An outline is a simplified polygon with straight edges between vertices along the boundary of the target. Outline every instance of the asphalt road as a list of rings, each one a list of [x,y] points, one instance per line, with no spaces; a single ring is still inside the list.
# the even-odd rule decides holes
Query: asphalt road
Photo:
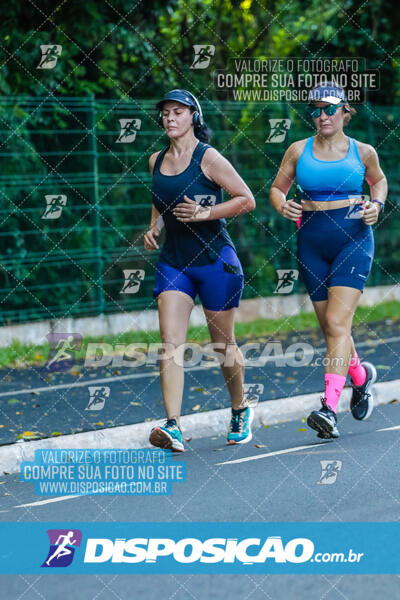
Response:
[[[183,483],[175,483],[170,497],[78,497],[59,501],[55,498],[45,505],[36,504],[44,499],[35,495],[32,484],[19,482],[17,475],[1,476],[1,505],[0,520],[5,521],[53,521],[57,522],[102,521],[186,522],[191,521],[277,522],[281,521],[324,522],[368,521],[395,522],[400,518],[400,403],[378,406],[367,423],[354,421],[349,412],[339,416],[340,439],[320,442],[301,420],[255,430],[252,442],[244,446],[226,447],[223,438],[206,438],[189,442],[185,453],[174,457],[175,462],[185,461],[188,479]],[[14,576],[0,576],[4,598],[60,599],[70,592],[78,599],[141,598],[147,599],[221,599],[227,596],[233,599],[292,599],[308,600],[396,598],[400,596],[400,576],[255,575],[131,576]],[[342,462],[335,483],[328,485],[321,484],[321,459]]]
[[[37,438],[93,430],[164,418],[164,411],[159,381],[159,365],[154,361],[154,365],[135,367],[119,367],[110,365],[102,367],[88,367],[78,364],[71,371],[50,373],[42,371],[40,367],[0,369],[0,445],[14,443],[23,432],[31,432]],[[319,360],[324,357],[324,343],[317,331],[295,331],[283,334],[278,332],[272,336],[239,340],[239,344],[259,342],[259,350],[248,354],[248,358],[253,359],[264,352],[269,352],[271,360],[262,366],[246,367],[245,382],[265,385],[259,398],[259,402],[285,397],[322,391],[324,368]],[[400,320],[357,325],[356,339],[359,356],[375,363],[379,382],[400,378]],[[200,368],[196,366],[186,369],[182,415],[230,407],[229,396],[219,367]],[[282,354],[289,352],[293,344],[302,344],[315,353],[303,367],[282,359]],[[87,410],[89,403],[89,386],[107,386],[110,394],[101,410]]]

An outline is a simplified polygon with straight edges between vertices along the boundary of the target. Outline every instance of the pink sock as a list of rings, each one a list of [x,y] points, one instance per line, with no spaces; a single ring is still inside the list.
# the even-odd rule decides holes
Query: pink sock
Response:
[[[338,403],[341,393],[346,381],[346,377],[341,375],[325,373],[325,396],[326,404],[336,413]]]
[[[357,353],[355,350],[355,354],[350,362],[349,371],[348,371],[354,385],[358,386],[362,385],[365,381],[366,377],[366,372],[365,368],[361,364]]]

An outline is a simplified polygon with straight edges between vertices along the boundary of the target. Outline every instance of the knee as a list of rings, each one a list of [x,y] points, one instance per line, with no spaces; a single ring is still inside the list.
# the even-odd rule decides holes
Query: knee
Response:
[[[350,335],[351,331],[351,327],[350,327],[347,319],[344,319],[339,315],[332,313],[327,312],[325,316],[325,335],[332,337],[338,337]]]
[[[165,345],[169,345],[175,347],[175,348],[185,343],[186,339],[182,334],[182,333],[173,328],[167,328],[165,329],[161,329],[160,333],[162,342]]]
[[[229,367],[238,366],[236,365],[244,366],[244,361],[243,356],[240,349],[235,342],[220,342],[215,345],[214,351],[218,355],[221,366]]]

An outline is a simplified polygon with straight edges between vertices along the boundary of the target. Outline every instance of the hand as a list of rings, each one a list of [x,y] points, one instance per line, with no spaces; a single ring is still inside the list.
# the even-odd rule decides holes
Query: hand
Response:
[[[207,219],[211,212],[211,206],[205,207],[202,206],[193,200],[192,200],[185,195],[184,196],[185,203],[180,203],[176,205],[172,212],[179,221],[184,222],[202,221]]]
[[[284,217],[292,221],[297,222],[302,216],[302,205],[297,203],[293,200],[286,200],[282,205],[279,211]]]
[[[362,218],[363,222],[367,225],[371,225],[375,224],[378,220],[380,210],[377,204],[369,200],[363,203],[363,213]]]
[[[155,250],[159,248],[159,246],[157,242],[157,239],[160,234],[160,229],[156,226],[151,227],[146,233],[144,237],[144,248],[149,251]]]

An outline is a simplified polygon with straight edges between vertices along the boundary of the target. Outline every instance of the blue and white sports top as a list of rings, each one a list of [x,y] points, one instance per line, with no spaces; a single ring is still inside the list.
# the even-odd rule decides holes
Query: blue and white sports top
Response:
[[[313,144],[315,136],[307,139],[305,146],[296,166],[296,178],[297,182],[304,192],[303,198],[316,201],[326,201],[343,199],[348,197],[362,194],[362,187],[364,179],[365,169],[359,155],[356,142],[354,138],[349,137],[349,149],[347,155],[342,159],[331,161],[320,160],[315,157],[313,151]]]

